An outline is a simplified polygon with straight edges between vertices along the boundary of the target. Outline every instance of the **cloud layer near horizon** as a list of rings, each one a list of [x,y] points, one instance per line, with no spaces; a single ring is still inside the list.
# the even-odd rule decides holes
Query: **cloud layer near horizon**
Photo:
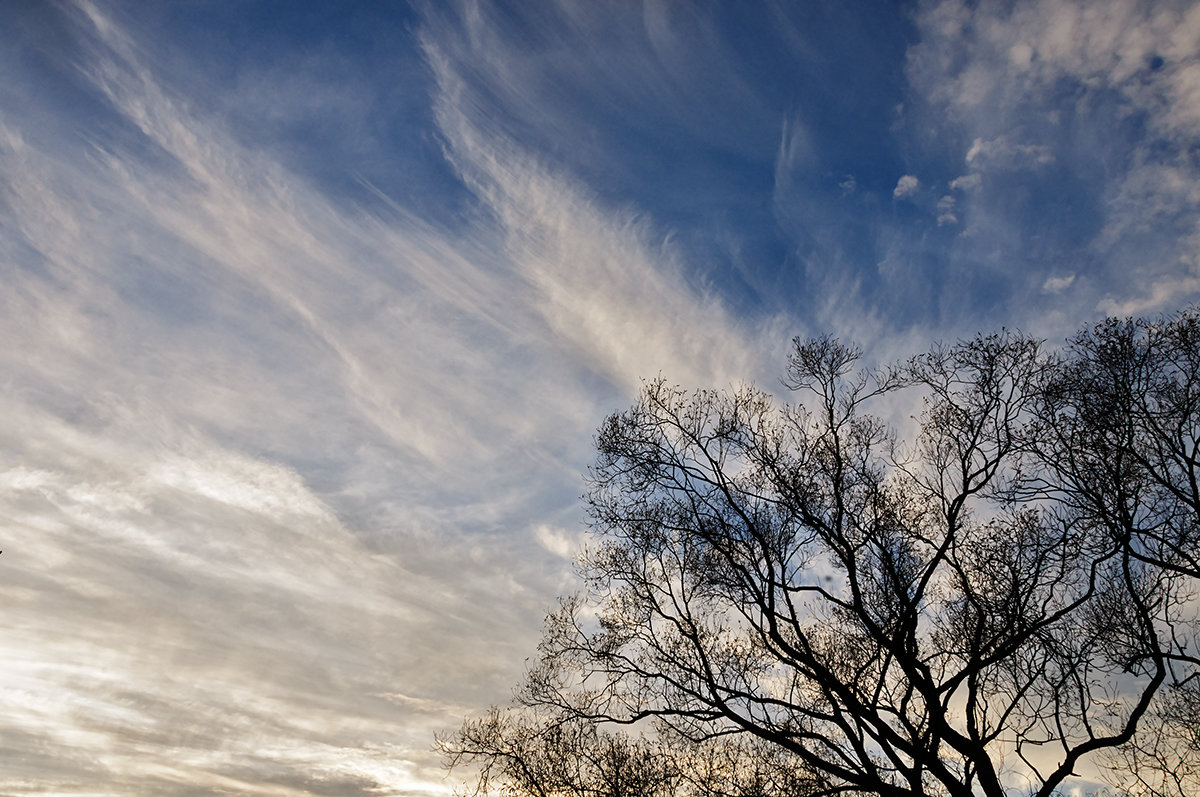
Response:
[[[441,793],[447,789],[429,751],[433,733],[507,693],[536,637],[536,623],[567,575],[566,553],[579,531],[574,502],[590,429],[654,367],[684,380],[725,383],[747,372],[747,330],[682,281],[668,244],[627,213],[607,211],[533,157],[485,138],[442,88],[438,108],[453,160],[491,216],[451,228],[389,197],[375,213],[333,202],[206,117],[156,78],[148,51],[104,10],[83,3],[65,15],[77,67],[114,133],[77,134],[48,108],[28,122],[9,116],[2,131],[6,284],[0,334],[8,374],[0,496],[6,518],[4,664],[10,719],[0,731],[19,758],[3,775],[6,792],[205,793]],[[33,86],[16,85],[8,101],[40,105]]]
[[[772,389],[789,335],[829,332],[855,337],[882,358],[1005,322],[1057,337],[1100,313],[1166,311],[1197,296],[1198,168],[1189,158],[1200,138],[1199,17],[1183,3],[1147,13],[1117,2],[1103,15],[1068,4],[1023,3],[1005,14],[986,4],[926,3],[896,22],[895,40],[841,10],[771,6],[751,19],[733,4],[686,16],[667,3],[602,9],[592,3],[452,4],[399,20],[298,6],[293,19],[264,23],[246,3],[175,4],[171,9],[81,2],[14,12],[0,39],[0,366],[0,511],[8,521],[0,538],[0,674],[6,708],[0,747],[15,753],[0,775],[4,794],[448,794],[431,736],[506,695],[535,644],[543,610],[572,584],[568,559],[582,538],[578,496],[594,427],[656,373],[690,387],[755,381]],[[828,49],[834,40],[878,53],[855,63]],[[262,51],[221,44],[242,35]]]

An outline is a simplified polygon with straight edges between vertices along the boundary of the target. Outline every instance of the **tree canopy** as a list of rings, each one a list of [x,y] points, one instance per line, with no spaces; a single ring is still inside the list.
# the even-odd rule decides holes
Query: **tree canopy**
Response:
[[[906,362],[865,369],[862,350],[829,337],[795,341],[784,382],[793,400],[783,402],[756,388],[687,391],[658,379],[647,384],[633,408],[610,416],[599,430],[586,499],[595,541],[578,563],[586,588],[553,613],[515,708],[470,721],[442,743],[451,759],[484,765],[480,791],[544,795],[622,794],[1050,796],[1083,771],[1106,773],[1114,790],[1165,795],[1200,793],[1196,598],[1200,555],[1200,314],[1191,309],[1158,320],[1110,319],[1083,330],[1057,350],[1012,330],[932,348]],[[622,790],[607,777],[598,751],[648,763],[624,768],[677,791]],[[911,396],[923,403],[903,440],[878,414]],[[537,763],[586,761],[591,780],[534,776]],[[725,781],[679,777],[724,759]],[[757,769],[774,778],[740,787],[728,773]],[[630,735],[602,729],[633,725]]]

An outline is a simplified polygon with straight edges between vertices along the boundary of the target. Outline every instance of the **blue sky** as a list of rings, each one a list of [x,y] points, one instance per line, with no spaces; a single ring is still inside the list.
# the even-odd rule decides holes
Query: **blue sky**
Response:
[[[0,516],[0,743],[4,794],[444,795],[452,790],[430,748],[433,734],[510,695],[554,597],[573,588],[570,560],[584,540],[579,500],[595,427],[658,373],[685,386],[722,387],[750,381],[775,391],[791,336],[832,333],[856,340],[880,361],[1005,324],[1055,340],[1106,314],[1169,312],[1200,296],[1200,8],[1185,2],[828,3],[546,2],[390,4],[175,0],[171,2],[22,2],[0,10]]]

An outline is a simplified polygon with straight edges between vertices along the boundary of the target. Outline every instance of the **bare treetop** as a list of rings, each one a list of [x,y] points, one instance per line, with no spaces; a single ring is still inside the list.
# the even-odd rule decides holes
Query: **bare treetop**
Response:
[[[573,723],[653,724],[655,745],[707,745],[730,736],[756,740],[739,751],[739,767],[772,751],[802,778],[761,794],[1053,795],[1084,767],[1110,766],[1113,787],[1182,795],[1196,788],[1194,713],[1196,672],[1194,599],[1200,574],[1200,317],[1191,310],[1157,321],[1110,320],[1082,332],[1057,354],[1010,330],[932,349],[904,364],[875,371],[860,370],[861,350],[829,338],[796,342],[784,382],[800,400],[782,405],[758,389],[689,392],[659,380],[647,384],[636,406],[608,418],[600,430],[587,500],[596,541],[579,563],[589,589],[550,617],[538,657],[518,698],[524,739]],[[898,390],[920,391],[925,403],[917,436],[903,445],[871,410],[872,402]],[[446,746],[464,757],[491,761],[478,733],[490,726],[493,742],[508,737],[499,713],[489,726],[471,722]]]

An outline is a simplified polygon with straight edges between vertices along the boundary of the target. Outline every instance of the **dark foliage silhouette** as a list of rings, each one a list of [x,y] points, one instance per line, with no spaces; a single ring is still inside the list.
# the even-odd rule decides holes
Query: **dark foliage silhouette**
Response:
[[[757,389],[688,392],[659,379],[646,385],[636,405],[605,420],[587,497],[595,542],[579,562],[587,588],[553,613],[515,709],[470,722],[442,743],[452,759],[484,765],[479,791],[524,794],[954,795],[1052,795],[1082,769],[1109,773],[1113,788],[1168,794],[1196,793],[1196,590],[1200,559],[1200,316],[1191,310],[1156,320],[1109,320],[1084,330],[1057,352],[1010,330],[932,349],[904,363],[867,370],[860,350],[831,338],[796,341],[784,380],[794,399],[786,404]],[[771,760],[775,779],[740,792],[730,780],[708,792],[679,772],[724,754],[728,773]],[[917,395],[924,404],[903,442],[871,409],[893,408]],[[638,791],[619,791],[608,770],[640,778]],[[603,728],[622,724],[650,732],[611,733]]]

